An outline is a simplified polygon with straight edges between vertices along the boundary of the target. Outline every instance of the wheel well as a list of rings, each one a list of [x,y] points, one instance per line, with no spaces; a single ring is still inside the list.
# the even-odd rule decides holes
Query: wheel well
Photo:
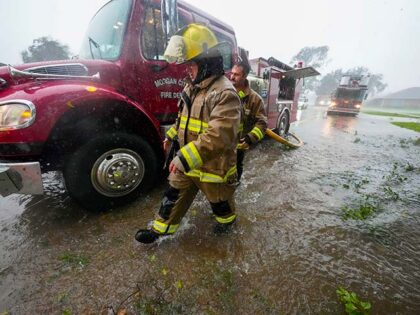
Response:
[[[110,132],[125,132],[131,134],[137,134],[150,144],[154,150],[160,162],[164,161],[164,155],[161,148],[161,139],[152,122],[142,113],[134,107],[124,102],[102,100],[94,103],[82,104],[64,114],[55,125],[44,147],[41,162],[45,170],[52,170],[61,169],[65,156],[73,152],[76,148],[85,143],[93,137],[101,133]]]

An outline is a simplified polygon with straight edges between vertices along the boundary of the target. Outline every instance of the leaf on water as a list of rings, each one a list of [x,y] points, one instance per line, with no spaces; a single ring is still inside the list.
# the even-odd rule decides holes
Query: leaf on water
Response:
[[[176,287],[179,289],[182,289],[183,287],[182,281],[180,280],[179,279],[176,283]]]
[[[370,314],[371,304],[368,302],[364,302],[360,300],[358,298],[356,293],[347,291],[344,287],[339,287],[336,291],[337,294],[342,304],[344,305],[346,313],[352,315],[366,315]]]

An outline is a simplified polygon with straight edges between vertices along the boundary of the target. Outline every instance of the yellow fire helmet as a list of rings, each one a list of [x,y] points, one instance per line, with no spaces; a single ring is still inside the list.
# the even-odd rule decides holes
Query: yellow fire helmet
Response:
[[[218,41],[214,33],[206,26],[196,23],[192,23],[183,28],[170,38],[169,42],[164,54],[166,60],[171,63],[184,63],[198,57],[204,53],[209,53],[213,47],[218,46]]]

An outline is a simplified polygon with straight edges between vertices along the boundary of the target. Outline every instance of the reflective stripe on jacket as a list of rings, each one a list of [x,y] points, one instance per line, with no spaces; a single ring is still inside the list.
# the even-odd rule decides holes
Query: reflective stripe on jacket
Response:
[[[246,88],[242,91],[237,92],[241,97],[241,104],[242,102],[244,116],[242,120],[243,122],[243,130],[241,134],[241,138],[242,138],[248,135],[252,143],[256,143],[264,138],[266,127],[267,129],[267,119],[264,108],[264,104],[263,100],[260,95],[250,88],[248,80],[246,80]]]

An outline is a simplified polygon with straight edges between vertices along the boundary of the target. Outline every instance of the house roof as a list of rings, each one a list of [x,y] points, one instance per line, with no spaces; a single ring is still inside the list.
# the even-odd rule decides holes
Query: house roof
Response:
[[[404,89],[400,91],[393,93],[387,95],[382,98],[387,99],[420,99],[420,87],[412,87],[410,88]]]

